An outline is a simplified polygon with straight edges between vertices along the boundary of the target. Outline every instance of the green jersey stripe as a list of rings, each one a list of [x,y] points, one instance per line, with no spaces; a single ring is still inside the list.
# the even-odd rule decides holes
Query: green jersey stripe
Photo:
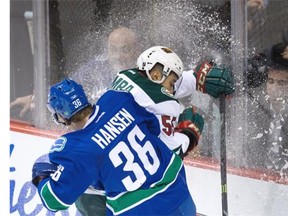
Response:
[[[169,188],[175,181],[183,165],[182,161],[179,157],[174,154],[173,155],[170,162],[170,163],[165,172],[161,180],[158,182],[154,184],[148,189],[139,189],[136,191],[131,192],[123,193],[115,197],[107,197],[107,205],[110,210],[116,215],[120,214],[144,202],[145,201],[150,199]]]
[[[162,103],[160,102],[175,100],[178,104],[178,100],[164,88],[161,84],[157,84],[146,78],[142,75],[140,73],[137,69],[132,69],[124,71],[123,71],[119,73],[119,74],[113,82],[113,83],[111,88],[115,90],[121,90],[130,92],[131,91],[135,88],[137,87],[141,89],[147,94],[154,103]],[[131,82],[133,83],[131,86]]]
[[[53,211],[62,210],[68,209],[70,205],[64,203],[54,194],[50,185],[49,181],[47,181],[42,188],[40,192],[40,197],[41,195],[42,199],[45,203],[45,204],[49,210]]]

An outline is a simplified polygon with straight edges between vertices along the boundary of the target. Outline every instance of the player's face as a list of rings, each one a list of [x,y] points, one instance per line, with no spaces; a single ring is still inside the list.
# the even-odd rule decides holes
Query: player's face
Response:
[[[111,42],[108,46],[108,49],[109,61],[111,65],[115,71],[116,72],[134,67],[135,62],[135,43],[132,41],[128,41],[125,40],[118,42],[116,43]]]
[[[286,48],[284,50],[282,54],[281,54],[283,59],[288,60],[288,46],[286,46]]]
[[[162,86],[166,88],[172,95],[174,91],[174,86],[177,80],[178,80],[178,76],[173,72],[170,72],[170,73],[167,77],[162,84]]]
[[[267,92],[269,96],[269,100],[274,104],[276,105],[277,104],[279,105],[283,103],[287,103],[288,95],[288,71],[271,70],[268,74],[267,88]]]

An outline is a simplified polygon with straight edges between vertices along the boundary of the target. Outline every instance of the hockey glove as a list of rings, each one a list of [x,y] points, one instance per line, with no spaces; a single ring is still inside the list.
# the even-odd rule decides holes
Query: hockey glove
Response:
[[[204,124],[204,120],[202,116],[198,113],[197,113],[195,108],[189,107],[191,108],[186,108],[180,115],[179,117],[178,124],[175,129],[175,131],[182,133],[183,133],[188,136],[190,141],[188,149],[186,152],[186,154],[194,149],[198,144],[199,139],[203,130]]]
[[[196,77],[196,90],[200,91],[201,92],[206,93],[214,97],[214,98],[218,98],[221,94],[229,95],[233,93],[235,89],[233,76],[231,72],[225,68],[222,68],[212,63],[204,62],[203,63],[197,66],[194,72],[194,76]]]
[[[47,178],[57,170],[57,166],[54,164],[49,163],[45,162],[35,162],[32,169],[32,182],[35,187],[38,187],[39,182],[46,178]]]

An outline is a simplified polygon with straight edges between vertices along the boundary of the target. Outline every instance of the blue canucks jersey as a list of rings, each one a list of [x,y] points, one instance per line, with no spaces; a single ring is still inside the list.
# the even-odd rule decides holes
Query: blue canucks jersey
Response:
[[[57,139],[51,148],[49,155],[51,162],[58,165],[58,170],[48,178],[39,183],[38,190],[44,204],[49,210],[54,211],[66,209],[91,185],[100,190],[105,190],[107,199],[107,215],[168,215],[175,211],[190,195],[187,185],[183,163],[179,156],[174,153],[159,139],[160,129],[158,121],[155,115],[138,105],[130,93],[120,92],[109,90],[100,98],[94,107],[94,111],[83,129],[68,133]]]

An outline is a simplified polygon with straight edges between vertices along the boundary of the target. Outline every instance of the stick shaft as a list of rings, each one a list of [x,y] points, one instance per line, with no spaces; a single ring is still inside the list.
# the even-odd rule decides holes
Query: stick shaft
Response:
[[[221,186],[222,207],[222,215],[224,216],[228,216],[228,209],[227,190],[227,174],[226,155],[226,128],[225,121],[226,123],[225,114],[225,97],[226,96],[222,95],[220,97],[220,105],[221,125],[221,134],[220,153],[220,158]]]

